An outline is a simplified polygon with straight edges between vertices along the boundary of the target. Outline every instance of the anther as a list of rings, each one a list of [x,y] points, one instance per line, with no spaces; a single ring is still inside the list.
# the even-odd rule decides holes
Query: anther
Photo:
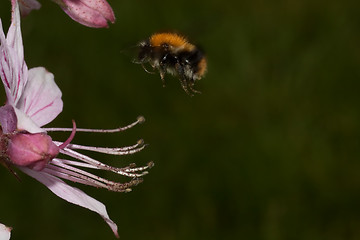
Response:
[[[145,122],[145,118],[142,116],[138,116],[137,119],[138,123],[141,124]]]
[[[152,161],[150,161],[147,165],[149,169],[153,167],[154,167],[154,162]]]
[[[132,164],[129,164],[128,168],[135,168],[136,166],[136,164],[134,163],[130,163]]]
[[[139,139],[137,142],[139,148],[140,147],[144,145],[144,140],[143,139]]]
[[[141,178],[136,178],[132,179],[129,183],[130,186],[135,186],[143,182],[143,179]]]

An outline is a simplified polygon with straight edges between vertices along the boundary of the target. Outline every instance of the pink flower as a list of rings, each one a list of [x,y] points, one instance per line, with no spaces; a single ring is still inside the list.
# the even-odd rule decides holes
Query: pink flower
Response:
[[[46,124],[52,121],[62,111],[63,103],[61,98],[62,94],[54,80],[54,76],[43,67],[28,69],[24,59],[22,39],[21,35],[19,7],[16,0],[12,0],[12,22],[6,37],[5,36],[0,19],[0,74],[5,90],[7,98],[6,104],[0,108],[0,163],[10,168],[14,166],[42,183],[58,196],[69,202],[86,208],[99,214],[107,223],[118,238],[117,225],[109,218],[105,205],[76,188],[70,186],[61,179],[106,189],[118,192],[129,192],[131,188],[142,181],[141,177],[147,174],[146,170],[153,166],[152,162],[142,167],[137,167],[133,164],[122,168],[112,167],[76,151],[77,150],[90,151],[116,155],[127,155],[141,151],[145,146],[142,140],[132,146],[117,148],[96,147],[84,146],[70,143],[76,132],[104,133],[119,132],[130,128],[145,120],[141,117],[135,122],[125,127],[110,130],[76,129],[75,121],[72,128],[41,128]],[[130,182],[124,183],[114,182],[100,177],[86,171],[86,169],[98,169],[108,171],[132,178]],[[52,131],[68,131],[72,133],[65,142],[55,141],[46,133]],[[60,158],[59,155],[70,157],[71,159]]]
[[[17,166],[26,167],[34,170],[39,171],[43,170],[49,162],[53,159],[58,155],[60,150],[58,146],[54,144],[50,136],[43,132],[39,133],[29,134],[31,133],[19,133],[15,131],[14,134],[6,134],[3,141],[8,145],[1,148],[6,150],[6,156],[8,156],[11,163]]]
[[[52,0],[55,2],[63,9],[65,13],[69,15],[72,19],[86,26],[96,28],[101,28],[108,27],[108,21],[114,24],[115,20],[115,16],[113,11],[111,7],[106,0]],[[32,9],[38,9],[42,6],[35,0],[19,0],[21,13],[26,16]]]
[[[9,240],[11,235],[11,232],[12,228],[6,226],[0,223],[0,240]]]

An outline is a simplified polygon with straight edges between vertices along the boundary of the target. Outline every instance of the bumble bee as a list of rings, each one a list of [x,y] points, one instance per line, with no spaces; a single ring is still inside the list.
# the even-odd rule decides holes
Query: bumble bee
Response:
[[[184,37],[175,33],[155,33],[148,39],[139,43],[138,46],[139,48],[138,57],[135,62],[141,64],[145,71],[149,72],[144,65],[145,63],[149,63],[153,68],[158,70],[164,86],[165,88],[165,82],[164,75],[167,73],[178,76],[181,84],[186,93],[192,96],[195,93],[199,93],[201,92],[194,89],[194,84],[196,80],[200,80],[204,76],[207,69],[207,62],[203,52],[194,45],[188,42],[188,40]]]

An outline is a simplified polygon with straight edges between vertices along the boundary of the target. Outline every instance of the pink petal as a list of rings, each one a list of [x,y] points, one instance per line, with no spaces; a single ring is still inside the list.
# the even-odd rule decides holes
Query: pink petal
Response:
[[[20,26],[20,21],[19,6],[15,0],[12,0],[13,5],[12,14],[12,20],[6,39],[2,27],[0,20],[0,44],[1,42],[0,51],[0,76],[3,82],[5,89],[7,97],[7,103],[12,105],[16,104],[20,97],[27,80],[28,76],[28,71],[24,58],[22,40]]]
[[[34,0],[19,0],[20,10],[22,16],[27,16],[32,10],[36,10],[40,9],[41,5],[38,1]]]
[[[116,22],[115,21],[115,18],[114,13],[111,7],[107,1],[105,0],[82,0],[84,5],[85,5],[97,11],[106,19],[112,23]],[[68,1],[72,1],[74,0],[70,0]]]
[[[5,226],[5,225],[0,223],[0,240],[6,240],[10,239],[11,234],[11,230],[13,230],[9,227]]]
[[[63,103],[61,99],[62,93],[58,86],[56,84],[54,80],[54,75],[42,67],[37,67],[29,70],[29,78],[24,90],[23,94],[20,99],[16,107],[20,110],[24,112],[32,121],[40,127],[52,121],[61,112],[63,107]],[[18,124],[21,124],[18,118]]]
[[[74,20],[84,25],[89,27],[100,28],[108,27],[107,21],[114,23],[115,21],[115,16],[111,7],[106,0],[55,0],[60,6],[64,11],[67,14]]]
[[[76,188],[70,186],[60,179],[58,178],[43,172],[39,172],[31,170],[27,168],[20,167],[18,168],[30,176],[36,179],[42,183],[50,189],[54,194],[63,199],[67,201],[76,205],[86,208],[99,214],[106,222],[110,227],[114,233],[116,237],[119,237],[117,230],[117,226],[109,217],[106,208],[104,204],[89,196],[82,191]]]

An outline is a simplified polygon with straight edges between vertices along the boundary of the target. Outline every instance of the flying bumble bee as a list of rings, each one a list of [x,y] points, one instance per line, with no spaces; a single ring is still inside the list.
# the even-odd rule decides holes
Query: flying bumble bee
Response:
[[[138,45],[139,49],[137,60],[134,62],[141,64],[145,71],[149,72],[144,65],[145,63],[149,63],[153,68],[158,70],[164,86],[165,88],[165,78],[164,80],[165,73],[169,73],[178,77],[182,86],[186,93],[192,96],[195,93],[200,93],[200,91],[195,90],[194,87],[195,81],[200,80],[205,75],[207,68],[207,62],[203,52],[199,48],[192,44],[184,37],[175,33],[163,32],[165,33],[155,33],[148,39],[139,43]]]

